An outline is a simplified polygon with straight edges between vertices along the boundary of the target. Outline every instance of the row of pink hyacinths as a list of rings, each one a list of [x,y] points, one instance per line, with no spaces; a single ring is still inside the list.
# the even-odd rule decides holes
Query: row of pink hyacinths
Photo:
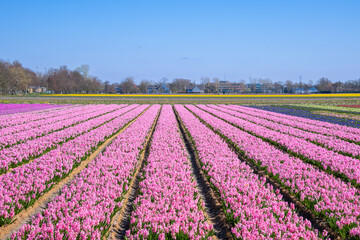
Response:
[[[75,125],[62,130],[58,131],[36,138],[14,146],[0,150],[0,170],[8,170],[10,165],[13,164],[18,165],[30,158],[38,155],[49,149],[60,147],[62,143],[77,137],[106,122],[118,117],[120,115],[138,106],[136,105],[132,105],[124,108],[122,106],[114,107],[104,107],[103,109],[99,109],[98,113],[94,113],[82,116],[77,118],[81,123]]]
[[[196,117],[181,105],[176,105],[175,107],[180,116],[183,123],[193,139],[199,159],[203,165],[202,169],[210,178],[211,182],[219,192],[226,209],[227,218],[235,222],[235,226],[231,230],[235,239],[267,239],[271,238],[278,239],[317,239],[318,235],[317,231],[312,230],[310,222],[297,215],[293,205],[290,206],[282,200],[282,196],[270,186],[266,184],[265,179],[253,173],[252,169],[247,165],[239,160],[237,156],[227,145],[224,140],[199,121]]]
[[[335,177],[317,169],[311,165],[304,162],[298,158],[292,157],[266,142],[241,130],[210,114],[192,105],[187,105],[187,107],[216,130],[232,141],[244,154],[247,157],[266,169],[268,173],[276,177],[277,180],[285,186],[316,214],[325,218],[333,228],[343,237],[353,236],[360,237],[360,229],[358,220],[360,216],[360,193],[357,189]]]
[[[37,106],[41,104],[33,104],[35,105],[29,104],[17,104],[11,103],[7,104],[1,103],[0,106],[0,111],[8,110],[13,109],[19,109],[26,108],[30,106]]]
[[[96,111],[97,107],[96,105],[84,105],[82,106],[81,105],[71,108],[62,108],[58,109],[51,114],[50,115],[52,116],[35,121],[20,124],[13,126],[11,126],[0,129],[0,135],[5,136],[10,134],[14,134],[19,132],[23,132],[27,130],[34,130],[44,126],[50,124],[65,120],[65,119],[69,119],[85,113],[90,113],[91,111],[90,110]]]
[[[76,106],[61,106],[61,105],[56,107],[48,109],[34,111],[23,113],[12,114],[6,115],[0,115],[0,129],[3,128],[16,125],[25,123],[29,123],[35,121],[46,118],[52,115],[55,116],[57,110],[59,110],[63,108],[71,108]]]
[[[160,105],[153,105],[141,116],[126,129],[107,147],[105,151],[98,156],[68,185],[64,187],[59,195],[50,202],[45,210],[33,217],[30,223],[23,225],[20,230],[12,235],[11,239],[100,239],[102,234],[109,226],[112,216],[122,205],[122,198],[128,190],[129,178],[137,166],[138,155],[143,147],[144,143],[159,110]],[[122,124],[116,126],[121,128]]]
[[[139,185],[140,194],[134,202],[135,210],[132,214],[131,219],[131,226],[126,235],[130,239],[147,239],[149,238],[163,240],[171,236],[175,239],[186,236],[190,239],[210,239],[213,234],[212,225],[208,223],[204,213],[204,203],[200,197],[196,182],[193,176],[188,153],[182,140],[178,127],[174,112],[170,105],[164,105],[162,110],[152,138],[150,152],[143,175],[144,179]]]
[[[13,114],[39,110],[55,108],[60,107],[63,105],[59,105],[41,104],[15,104],[10,106],[12,107],[8,108],[5,108],[7,107],[3,105],[8,105],[6,104],[2,104],[4,107],[0,108],[0,115]]]
[[[280,132],[284,133],[311,141],[322,145],[332,150],[344,153],[350,154],[355,157],[360,157],[360,145],[356,144],[337,138],[334,136],[328,136],[318,133],[314,133],[297,128],[298,122],[293,126],[291,126],[294,121],[292,120],[286,120],[282,122],[287,122],[287,124],[281,123],[277,123],[277,117],[265,113],[257,113],[248,108],[239,106],[230,106],[222,105],[218,106],[212,105],[208,105],[211,107],[224,112],[228,113],[232,115],[252,122]]]
[[[106,123],[63,144],[58,148],[47,153],[29,163],[13,169],[9,172],[0,176],[0,196],[5,196],[0,199],[0,223],[6,222],[12,219],[19,212],[37,199],[41,195],[45,193],[51,186],[55,184],[63,177],[70,173],[74,167],[84,159],[88,155],[96,149],[98,145],[104,141],[110,136],[118,131],[127,123],[133,119],[146,109],[150,105],[142,105],[122,115],[117,117]],[[97,125],[104,123],[103,118]]]
[[[2,137],[0,141],[0,148],[8,147],[12,145],[21,143],[38,137],[43,136],[52,132],[60,130],[66,127],[68,127],[99,115],[106,113],[105,111],[111,111],[114,109],[104,106],[99,106],[97,110],[92,107],[87,108],[85,105],[84,107],[71,110],[62,111],[58,111],[58,117],[48,118],[37,121],[30,123],[23,124],[0,129],[0,134],[2,134]],[[32,125],[32,128],[22,127],[25,125]],[[52,119],[60,119],[60,120],[55,121]],[[99,109],[103,109],[103,111],[99,111]]]
[[[264,114],[265,119],[267,115],[274,116],[273,121],[274,121],[308,131],[319,133],[330,136],[334,136],[345,140],[349,140],[357,142],[360,142],[360,129],[326,122],[322,121],[304,118],[277,113],[259,109],[247,108],[254,113]],[[240,107],[243,108],[245,107]]]
[[[205,105],[198,105],[198,107],[223,119],[235,125],[260,137],[263,137],[279,144],[289,150],[305,157],[309,159],[320,163],[324,169],[328,168],[335,172],[343,174],[348,178],[355,181],[360,185],[360,160],[358,159],[343,155],[327,149],[307,141],[304,139],[293,136],[276,131],[263,126],[267,120],[258,119],[254,119],[250,116],[245,120],[237,116],[241,114],[234,112],[228,113],[204,106]],[[346,142],[342,147],[346,148]],[[253,124],[249,121],[255,122]]]

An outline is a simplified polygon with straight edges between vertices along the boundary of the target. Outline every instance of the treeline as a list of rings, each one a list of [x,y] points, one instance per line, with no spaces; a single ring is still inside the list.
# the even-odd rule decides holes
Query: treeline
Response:
[[[323,93],[329,93],[360,92],[360,79],[350,80],[343,82],[338,81],[333,82],[326,78],[319,79],[316,84],[313,83],[293,82],[289,80],[284,82],[278,81],[274,82],[270,79],[251,79],[248,84],[243,80],[234,82],[226,81],[222,81],[217,78],[202,77],[198,84],[193,80],[180,78],[169,81],[165,78],[155,82],[144,80],[137,84],[133,77],[128,77],[117,83],[111,83],[108,81],[102,81],[97,77],[89,75],[89,65],[82,65],[74,70],[70,70],[65,66],[50,69],[44,73],[37,73],[27,68],[23,67],[21,63],[17,61],[12,62],[12,63],[0,60],[0,94],[7,95],[34,93],[107,93],[111,94],[118,93],[180,93],[191,92],[191,89],[195,88],[202,93],[229,93],[233,92],[240,93],[303,93],[315,90],[316,92]]]
[[[38,81],[38,77],[34,72],[29,69],[23,67],[17,60],[12,63],[5,62],[0,60],[0,92],[3,94],[15,94],[19,92],[27,92],[28,86],[34,82]]]
[[[22,93],[36,92],[40,89],[42,93],[98,93],[102,91],[103,87],[103,83],[96,77],[90,76],[88,75],[89,67],[84,65],[74,70],[69,70],[66,66],[62,66],[58,69],[50,69],[44,74],[37,73],[27,68],[23,67],[21,63],[17,61],[11,63],[0,60],[0,94],[10,94],[12,95]]]

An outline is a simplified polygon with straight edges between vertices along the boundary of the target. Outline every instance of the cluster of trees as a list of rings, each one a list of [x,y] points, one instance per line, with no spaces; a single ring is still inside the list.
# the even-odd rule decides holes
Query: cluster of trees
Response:
[[[0,60],[0,93],[4,95],[9,94],[28,93],[30,88],[34,88],[41,87],[49,92],[53,93],[100,93],[103,89],[103,84],[97,77],[89,76],[89,68],[86,64],[74,70],[69,70],[66,66],[62,66],[58,69],[50,69],[44,74],[36,73],[29,69],[22,66],[21,62],[15,61],[12,63]]]
[[[136,85],[134,78],[128,77],[117,83],[111,83],[108,81],[103,82],[95,76],[89,76],[89,65],[82,65],[74,70],[70,70],[65,66],[50,69],[45,73],[37,73],[27,68],[23,67],[21,63],[17,61],[12,62],[12,63],[0,60],[0,94],[9,94],[28,93],[30,87],[41,87],[51,93],[145,93],[154,92],[161,93],[163,88],[159,86],[164,86],[173,93],[182,93],[197,86],[206,93],[214,93],[219,92],[216,84],[223,82],[216,78],[211,79],[207,77],[201,78],[199,84],[192,80],[180,78],[175,79],[171,81],[163,77],[160,81],[154,82],[143,80]],[[289,93],[294,93],[303,90],[306,92],[314,87],[320,92],[327,93],[354,92],[360,92],[360,79],[353,80],[349,80],[345,82],[333,82],[326,78],[322,78],[315,84],[311,81],[308,83],[287,81],[285,82],[274,82],[269,79],[251,79],[249,84],[243,80],[236,83],[234,89],[239,92]]]
[[[62,66],[58,69],[51,69],[45,74],[39,77],[42,79],[42,82],[45,87],[52,92],[59,93],[98,93],[102,91],[103,85],[101,81],[97,77],[89,76],[88,71],[89,73],[89,68],[87,65],[83,65],[75,70],[69,70],[66,66]]]
[[[26,92],[29,85],[37,81],[37,76],[34,72],[29,69],[22,67],[21,63],[15,61],[12,63],[0,61],[0,93],[5,94],[15,94],[20,91],[22,92]]]
[[[306,91],[314,87],[318,90],[319,93],[359,93],[360,91],[360,78],[358,79],[352,80],[348,80],[344,82],[340,82],[340,81],[333,82],[327,78],[322,77],[318,80],[316,84],[315,84],[311,81],[308,83],[304,83],[300,82],[294,83],[293,82],[289,80],[285,82],[284,87],[285,93],[293,93],[298,90],[302,89]]]
[[[315,84],[311,81],[307,83],[301,82],[295,82],[288,80],[284,82],[278,81],[273,82],[271,79],[252,79],[248,84],[244,80],[236,82],[239,86],[240,92],[257,93],[295,93],[300,91],[307,92],[314,88],[320,93],[344,93],[346,92],[351,93],[360,92],[360,79],[353,80],[349,80],[345,82],[332,82],[326,78],[322,78]],[[108,81],[105,81],[101,92],[112,94],[115,93],[149,93],[149,87],[164,84],[170,89],[171,93],[184,93],[187,89],[191,89],[197,86],[206,93],[218,93],[218,90],[215,88],[213,83],[219,83],[221,82],[219,78],[215,78],[201,77],[199,85],[194,81],[189,79],[179,78],[174,79],[171,81],[163,77],[160,81],[154,82],[143,80],[138,84],[136,84],[134,78],[128,77],[121,82],[112,84]],[[159,93],[161,93],[160,89]]]

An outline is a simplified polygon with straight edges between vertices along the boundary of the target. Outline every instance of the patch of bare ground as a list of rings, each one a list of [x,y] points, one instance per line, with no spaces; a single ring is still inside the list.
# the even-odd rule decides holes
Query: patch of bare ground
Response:
[[[43,195],[31,206],[21,212],[17,215],[15,220],[10,224],[0,227],[0,239],[6,239],[10,238],[12,234],[16,232],[22,226],[30,221],[31,217],[41,212],[46,208],[48,203],[57,196],[58,196],[64,186],[68,184],[82,171],[87,167],[87,165],[97,157],[97,155],[104,151],[109,144],[119,135],[135,121],[144,113],[147,109],[146,109],[134,119],[127,123],[124,127],[111,137],[109,138],[94,151],[86,160],[82,161],[80,165],[76,168],[65,178],[52,187],[50,190]]]

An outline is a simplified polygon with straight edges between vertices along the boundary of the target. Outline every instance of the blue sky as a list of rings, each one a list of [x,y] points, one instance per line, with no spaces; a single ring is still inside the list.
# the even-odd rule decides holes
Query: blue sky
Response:
[[[156,1],[35,1],[10,1],[0,0],[0,20],[1,24],[0,51],[0,59],[12,61],[18,60],[31,69],[40,71],[66,64],[71,70],[85,63],[90,66],[90,74],[97,76],[104,81],[118,82],[128,76],[132,76],[138,81],[145,79],[156,81],[162,78],[186,78],[197,80],[204,76],[236,81],[252,78],[270,78],[274,81],[299,80],[300,74],[303,81],[313,80],[315,82],[323,76],[335,81],[343,81],[360,77],[360,1],[314,1],[249,1],[216,1],[210,0]]]

